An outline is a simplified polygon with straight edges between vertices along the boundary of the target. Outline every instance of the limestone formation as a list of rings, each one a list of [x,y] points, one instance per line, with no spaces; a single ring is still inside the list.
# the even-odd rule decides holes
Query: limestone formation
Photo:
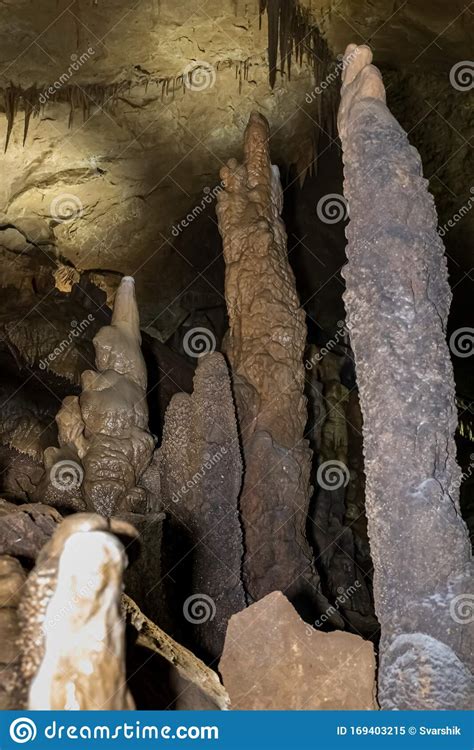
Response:
[[[35,567],[25,584],[19,609],[20,637],[20,677],[25,707],[36,710],[91,709],[133,709],[133,702],[127,690],[125,675],[125,627],[120,608],[123,571],[127,563],[123,546],[115,535],[134,538],[135,532],[131,525],[116,520],[111,522],[94,514],[77,514],[65,519],[38,557]]]
[[[13,710],[19,707],[20,694],[19,685],[19,653],[18,642],[20,634],[17,610],[26,576],[18,560],[11,556],[0,554],[0,695],[0,710]]]
[[[242,465],[236,419],[228,369],[223,356],[215,351],[199,359],[192,394],[175,394],[167,410],[160,453],[161,499],[168,518],[165,526],[164,575],[169,573],[171,586],[169,607],[176,599],[176,580],[182,580],[185,595],[179,599],[179,619],[187,628],[190,642],[197,645],[208,655],[215,657],[221,653],[229,617],[246,606],[241,573],[243,550],[242,531],[238,514],[238,499],[242,478]]]
[[[345,303],[356,365],[363,419],[367,517],[374,572],[375,609],[382,628],[379,677],[379,701],[383,709],[462,709],[472,704],[472,679],[468,664],[472,654],[472,619],[463,615],[463,602],[472,602],[472,571],[467,531],[461,518],[458,499],[460,476],[453,437],[457,422],[452,368],[445,338],[451,294],[449,290],[443,244],[438,234],[435,207],[422,174],[420,157],[385,104],[385,92],[380,72],[371,65],[371,49],[350,44],[346,50],[338,125],[343,148],[344,170],[344,191],[350,207],[347,254]]]
[[[372,710],[377,708],[375,697],[375,658],[372,644],[358,636],[342,632],[320,633],[301,620],[296,611],[281,592],[274,592],[231,618],[219,667],[225,687],[229,694],[233,710]]]
[[[307,419],[303,359],[306,331],[303,312],[296,293],[294,278],[287,259],[286,234],[280,214],[282,209],[282,191],[277,167],[271,165],[269,150],[269,125],[263,116],[253,112],[245,133],[243,165],[232,158],[220,172],[225,189],[219,194],[217,210],[226,266],[225,291],[229,317],[229,330],[226,348],[231,367],[245,461],[245,476],[240,504],[244,531],[244,580],[251,600],[257,600],[271,591],[281,589],[294,601],[309,603],[319,600],[320,609],[327,605],[319,591],[319,583],[306,537],[305,529],[310,490],[309,481],[311,454],[304,432]]]
[[[101,329],[94,339],[97,371],[86,370],[81,375],[82,392],[80,396],[70,396],[65,399],[56,419],[60,449],[49,448],[45,456],[45,463],[54,492],[54,502],[60,505],[62,499],[77,510],[86,509],[108,516],[121,512],[147,510],[146,490],[138,486],[140,477],[150,463],[155,442],[148,430],[148,409],[146,399],[147,374],[144,360],[140,349],[141,339],[133,278],[124,276],[116,295],[111,325]],[[53,502],[49,495],[48,502]]]
[[[51,507],[40,503],[17,505],[0,498],[0,555],[10,555],[35,561],[37,555],[53,533],[62,519],[58,511]]]

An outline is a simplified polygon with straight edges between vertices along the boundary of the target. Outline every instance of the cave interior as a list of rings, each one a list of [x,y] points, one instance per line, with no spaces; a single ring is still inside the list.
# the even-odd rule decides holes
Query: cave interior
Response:
[[[463,708],[472,700],[473,593],[468,540],[474,529],[473,98],[473,11],[469,0],[393,3],[382,0],[141,0],[133,5],[124,0],[18,0],[1,4],[0,141],[3,145],[0,232],[0,708],[289,709]]]

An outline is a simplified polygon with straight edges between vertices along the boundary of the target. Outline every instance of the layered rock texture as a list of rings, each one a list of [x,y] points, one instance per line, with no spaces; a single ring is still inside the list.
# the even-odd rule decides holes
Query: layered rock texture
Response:
[[[293,607],[281,592],[274,592],[230,619],[224,651],[219,667],[233,710],[372,710],[377,708],[375,697],[375,658],[372,644],[355,635],[340,632],[320,633],[302,621]]]
[[[241,572],[243,553],[242,529],[238,511],[238,499],[242,481],[242,463],[236,417],[228,368],[222,353],[213,352],[199,359],[192,394],[175,394],[167,410],[160,453],[161,501],[168,517],[165,536],[163,574],[169,576],[170,587],[168,601],[171,608],[176,606],[176,580],[180,580],[184,591],[190,595],[179,601],[179,620],[192,631],[188,637],[208,655],[215,657],[221,653],[229,617],[244,608],[246,604]]]
[[[260,114],[253,113],[244,134],[244,162],[240,165],[234,158],[220,171],[224,189],[219,195],[217,210],[226,266],[225,291],[229,317],[226,351],[231,366],[245,462],[245,475],[240,504],[244,531],[244,580],[250,599],[255,601],[276,589],[284,591],[290,599],[311,602],[318,598],[319,580],[315,571],[305,533],[306,518],[309,500],[309,481],[311,454],[304,432],[307,418],[304,379],[303,355],[306,333],[303,312],[299,305],[293,274],[288,263],[285,230],[280,214],[282,209],[282,192],[278,169],[270,162],[268,122]]]
[[[120,609],[123,571],[126,565],[125,549],[116,536],[135,537],[134,528],[123,522],[111,522],[92,514],[76,514],[64,520],[50,541],[42,550],[24,587],[18,613],[20,628],[20,683],[25,707],[35,710],[92,709],[130,709],[134,707],[126,685],[124,623]]]
[[[18,619],[18,606],[21,600],[22,592],[26,577],[24,570],[18,560],[8,555],[0,554],[0,672],[1,676],[0,689],[0,710],[13,710],[18,708],[20,704],[21,694],[19,683],[20,654],[19,649],[20,625]]]
[[[147,506],[146,490],[138,486],[139,478],[151,461],[155,441],[148,431],[148,409],[146,399],[147,373],[140,346],[141,338],[133,278],[124,276],[116,295],[111,325],[102,328],[94,339],[97,371],[85,370],[81,377],[82,392],[79,397],[71,396],[66,398],[56,418],[60,448],[49,448],[45,453],[45,466],[48,477],[47,499],[51,504],[68,505],[76,510],[88,509],[109,516],[122,511],[144,511]]]
[[[437,216],[422,173],[420,157],[385,104],[385,93],[380,72],[370,64],[373,56],[367,47],[347,47],[338,124],[344,155],[344,193],[350,204],[345,299],[359,385],[363,424],[368,526],[374,569],[375,609],[383,631],[380,646],[379,701],[383,709],[466,709],[472,700],[472,676],[468,667],[472,654],[472,618],[463,616],[463,603],[472,600],[472,568],[466,528],[461,518],[458,499],[460,479],[453,436],[456,426],[453,374],[445,339],[450,297],[442,242],[436,230]]]

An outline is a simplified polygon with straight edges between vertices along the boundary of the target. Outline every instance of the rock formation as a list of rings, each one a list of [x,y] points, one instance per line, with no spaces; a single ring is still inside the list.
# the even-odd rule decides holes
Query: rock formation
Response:
[[[270,163],[268,122],[260,115],[253,112],[245,133],[243,165],[232,158],[220,172],[225,189],[219,194],[217,210],[226,266],[225,291],[229,317],[229,328],[226,350],[231,365],[245,464],[245,477],[240,504],[244,531],[244,580],[250,599],[257,600],[275,589],[281,589],[292,601],[309,602],[319,599],[322,610],[327,604],[319,592],[319,582],[306,538],[305,529],[310,490],[309,485],[311,454],[304,432],[307,419],[303,359],[306,331],[303,312],[296,293],[294,278],[287,259],[285,228],[281,219],[282,195],[278,169]]]
[[[192,394],[175,394],[166,413],[162,445],[160,449],[161,501],[168,517],[164,545],[164,576],[169,575],[171,584],[169,606],[176,598],[176,579],[182,580],[186,595],[180,603],[179,620],[191,630],[190,640],[214,658],[221,653],[229,617],[244,608],[246,604],[241,574],[243,550],[241,525],[238,513],[238,498],[242,480],[242,465],[236,419],[228,369],[223,356],[215,351],[199,359]]]
[[[348,264],[343,271],[347,286],[345,297],[351,341],[355,356],[363,420],[368,526],[373,563],[375,608],[382,629],[379,677],[379,701],[383,709],[458,709],[470,706],[472,682],[468,662],[472,655],[468,630],[473,618],[462,617],[462,605],[471,598],[469,543],[458,500],[460,477],[453,437],[457,422],[452,369],[445,338],[450,296],[442,242],[436,230],[437,218],[418,155],[385,104],[385,91],[379,71],[371,65],[372,55],[368,47],[351,45],[346,50],[338,125],[343,148],[345,196],[350,204],[350,222],[346,231]]]
[[[20,601],[26,576],[19,561],[13,557],[0,554],[0,673],[1,677],[0,684],[0,710],[13,710],[19,708],[20,703],[19,670],[20,657],[18,644],[20,632],[17,609]]]
[[[363,576],[356,563],[356,548],[353,530],[346,522],[346,496],[350,479],[348,448],[348,422],[346,413],[349,400],[349,390],[341,381],[341,371],[345,358],[335,353],[322,349],[313,353],[313,359],[306,362],[312,364],[311,393],[315,395],[313,413],[322,400],[320,423],[317,430],[313,427],[313,434],[319,432],[319,449],[313,470],[315,489],[310,515],[309,535],[314,545],[316,561],[325,584],[328,597],[336,611],[331,613],[336,619],[336,613],[346,618],[359,634],[370,635],[379,629],[374,617],[369,592]],[[328,619],[326,615],[317,620],[320,627],[327,623]],[[346,627],[345,619],[341,619],[340,627]]]
[[[25,584],[19,609],[20,637],[20,679],[25,707],[36,710],[89,709],[131,709],[134,705],[126,687],[124,652],[125,648],[124,623],[121,613],[122,576],[126,563],[124,548],[115,535],[134,538],[134,528],[123,522],[107,520],[92,514],[77,514],[65,519],[38,557],[35,567]]]
[[[46,502],[59,505],[62,501],[77,510],[92,510],[106,516],[125,511],[145,511],[147,506],[146,491],[137,485],[141,475],[150,463],[155,442],[148,430],[148,409],[146,399],[147,372],[140,347],[141,339],[133,278],[124,276],[116,294],[111,325],[102,328],[94,339],[97,371],[85,370],[81,375],[82,392],[79,397],[71,396],[65,398],[56,419],[58,427],[60,449],[50,448],[44,453],[50,484]]]
[[[375,697],[375,657],[372,644],[355,635],[340,632],[320,633],[302,621],[293,607],[281,592],[274,592],[231,618],[219,667],[234,710],[371,710],[377,708]]]

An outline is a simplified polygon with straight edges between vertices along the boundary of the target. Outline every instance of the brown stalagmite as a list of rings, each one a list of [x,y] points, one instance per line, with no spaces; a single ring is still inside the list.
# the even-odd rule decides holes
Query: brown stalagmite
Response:
[[[125,674],[125,626],[121,611],[122,577],[126,562],[124,548],[115,535],[135,538],[136,532],[128,523],[114,520],[110,522],[94,514],[77,514],[65,519],[39,555],[35,567],[26,582],[18,612],[20,624],[20,671],[25,707],[34,710],[117,710],[134,708],[133,701],[127,689]]]
[[[230,328],[227,341],[227,352],[231,366],[244,453],[245,475],[241,501],[241,511],[244,529],[244,579],[250,598],[256,600],[275,590],[281,590],[300,604],[320,598],[319,585],[305,531],[310,488],[309,483],[311,452],[304,434],[307,417],[304,383],[303,353],[306,335],[304,313],[299,304],[293,275],[287,259],[286,234],[280,215],[282,207],[282,191],[277,167],[271,166],[269,150],[269,125],[263,116],[253,112],[245,133],[243,165],[233,159],[220,171],[225,189],[219,194],[217,210],[226,266],[225,289]],[[320,606],[328,606],[321,596]]]
[[[366,507],[374,576],[375,607],[382,631],[380,648],[379,703],[383,709],[462,709],[472,705],[472,675],[468,667],[472,654],[472,581],[468,534],[458,506],[460,475],[453,436],[457,424],[452,367],[445,339],[446,323],[451,299],[443,244],[436,230],[437,216],[418,154],[385,104],[385,92],[380,72],[371,64],[372,54],[368,47],[351,45],[346,49],[338,126],[343,148],[344,170],[344,192],[350,207],[347,254],[345,303],[356,365],[362,411],[366,484]]]
[[[144,512],[147,508],[146,491],[137,485],[141,476],[151,461],[155,441],[148,430],[148,411],[146,399],[147,372],[140,346],[141,342],[138,311],[135,295],[134,279],[124,276],[117,291],[111,325],[103,327],[94,338],[97,371],[86,370],[81,375],[82,395],[66,397],[57,416],[60,449],[49,448],[44,456],[54,494],[54,499],[49,492],[46,500],[59,506],[73,492],[68,504],[77,510],[86,509],[108,516],[122,512]],[[75,479],[74,484],[62,481],[60,472],[68,462]]]
[[[175,584],[171,589],[169,599],[171,607],[178,605],[178,621],[187,626],[190,644],[199,646],[207,656],[217,657],[221,653],[229,617],[246,606],[241,574],[243,552],[242,531],[238,513],[238,498],[242,480],[242,462],[228,367],[221,353],[213,352],[199,359],[192,394],[179,393],[173,397],[167,409],[160,452],[161,498],[167,517],[163,547],[163,574],[170,572],[169,580],[183,579],[185,586],[183,600],[178,602]]]

